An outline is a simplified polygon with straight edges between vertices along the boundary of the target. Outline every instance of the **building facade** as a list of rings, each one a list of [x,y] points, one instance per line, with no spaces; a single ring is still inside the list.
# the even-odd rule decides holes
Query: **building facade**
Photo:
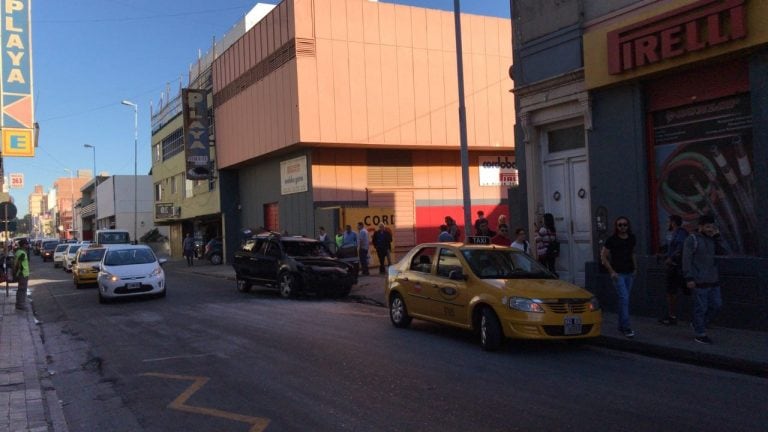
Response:
[[[132,240],[140,239],[155,227],[153,216],[152,181],[152,177],[148,175],[139,176],[127,175],[114,175],[106,178],[101,177],[96,192],[96,211],[98,215],[98,229],[122,229],[130,231]]]
[[[257,4],[218,42],[190,68],[188,89],[205,91],[207,96],[207,123],[209,127],[209,159],[211,163],[211,177],[207,180],[192,180],[187,178],[186,151],[190,143],[186,141],[183,113],[182,89],[172,96],[169,89],[152,115],[152,154],[153,214],[154,223],[168,228],[171,256],[182,257],[182,240],[188,232],[198,241],[204,244],[213,238],[223,236],[224,226],[227,219],[222,211],[222,200],[221,189],[233,191],[236,187],[216,169],[215,119],[213,114],[212,79],[211,66],[215,58],[273,9],[275,5]]]
[[[420,242],[435,241],[446,214],[463,223],[463,201],[459,147],[458,94],[453,13],[359,0],[306,2],[285,0],[213,62],[213,100],[216,107],[216,156],[222,179],[229,175],[237,184],[223,200],[233,204],[232,225],[314,236],[322,225],[329,233],[361,221],[371,229],[381,221],[393,229],[396,250],[404,250]],[[495,228],[497,216],[508,213],[507,191],[517,183],[514,146],[514,111],[509,74],[511,29],[508,20],[463,14],[462,21],[470,184],[472,212],[483,209]],[[237,242],[237,231],[228,230],[226,239]]]
[[[639,270],[632,296],[632,313],[662,316],[665,305],[664,269],[657,256],[665,240],[667,216],[679,214],[688,229],[694,229],[700,214],[714,215],[730,255],[720,260],[725,305],[719,321],[729,326],[768,330],[768,259],[768,234],[758,224],[768,219],[768,212],[757,199],[768,194],[768,126],[765,122],[768,100],[768,2],[693,0],[591,2],[587,1],[513,0],[513,20],[516,25],[514,78],[518,121],[518,157],[526,159],[521,174],[527,215],[531,224],[544,213],[553,213],[564,248],[557,266],[564,276],[594,290],[609,309],[615,298],[606,275],[600,272],[599,251],[619,215],[630,218],[636,236]]]
[[[81,239],[79,221],[75,216],[76,204],[80,197],[80,188],[90,180],[91,176],[91,170],[77,170],[76,177],[61,177],[54,181],[53,189],[56,190],[55,196],[56,212],[57,216],[56,220],[57,236],[63,239]]]

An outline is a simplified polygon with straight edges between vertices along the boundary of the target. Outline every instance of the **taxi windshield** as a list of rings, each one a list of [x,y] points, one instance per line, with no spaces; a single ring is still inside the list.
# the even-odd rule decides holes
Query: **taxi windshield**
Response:
[[[524,253],[508,249],[467,249],[462,251],[463,256],[469,264],[474,274],[481,279],[515,279],[519,278],[540,279],[555,279],[555,276],[531,257]]]
[[[93,262],[100,261],[104,255],[106,249],[88,249],[82,251],[78,260],[80,262]]]

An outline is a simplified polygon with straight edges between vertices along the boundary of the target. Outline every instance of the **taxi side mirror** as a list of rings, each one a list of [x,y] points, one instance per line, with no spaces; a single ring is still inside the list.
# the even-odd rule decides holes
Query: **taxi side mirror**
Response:
[[[100,271],[101,270],[101,266],[99,265],[95,265],[91,266],[91,269],[96,271]]]

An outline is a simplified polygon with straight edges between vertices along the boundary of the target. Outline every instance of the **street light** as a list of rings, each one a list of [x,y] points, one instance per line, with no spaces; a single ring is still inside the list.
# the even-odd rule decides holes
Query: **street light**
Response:
[[[74,230],[74,196],[73,175],[73,171],[68,168],[64,168],[65,171],[69,173],[70,183],[70,191],[71,209],[70,232],[71,234]]]
[[[137,243],[137,189],[137,158],[138,136],[138,105],[128,100],[122,100],[121,104],[132,107],[134,111],[134,233],[133,235],[134,243]]]
[[[93,171],[94,181],[96,181],[97,174],[96,173],[96,146],[89,144],[82,145],[86,148],[88,148],[92,149],[93,157]]]
[[[95,232],[96,227],[98,218],[97,213],[97,192],[98,178],[96,170],[96,146],[89,144],[84,144],[83,147],[92,149],[93,155],[93,165],[94,187],[94,218],[92,230]]]

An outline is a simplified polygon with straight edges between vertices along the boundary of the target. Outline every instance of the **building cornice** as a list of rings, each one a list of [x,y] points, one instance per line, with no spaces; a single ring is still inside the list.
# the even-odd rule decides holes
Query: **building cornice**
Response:
[[[557,76],[519,87],[516,87],[510,91],[522,98],[547,90],[572,84],[577,82],[584,81],[584,68],[580,68],[575,70],[564,73]]]

